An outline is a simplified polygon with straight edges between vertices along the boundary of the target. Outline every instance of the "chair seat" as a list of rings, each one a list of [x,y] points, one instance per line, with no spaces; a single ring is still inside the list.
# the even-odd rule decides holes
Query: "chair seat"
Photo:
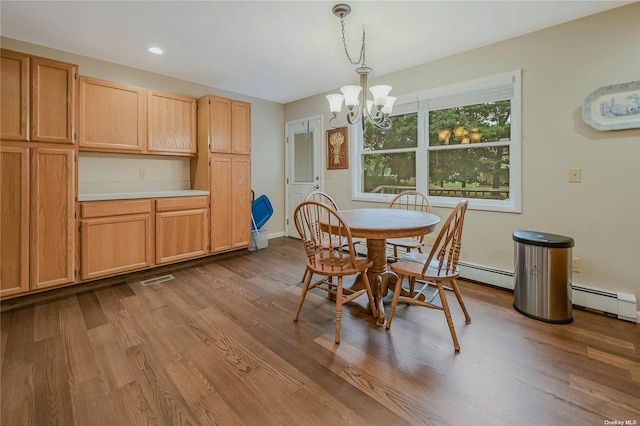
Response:
[[[412,237],[407,237],[405,238],[395,238],[387,239],[388,244],[411,249],[423,247],[424,243],[417,239]]]
[[[396,274],[421,278],[428,280],[437,280],[441,279],[446,280],[459,277],[459,268],[456,266],[455,270],[451,271],[444,269],[439,269],[439,262],[437,259],[433,259],[430,263],[423,277],[423,268],[428,258],[428,254],[414,253],[408,253],[396,262],[391,264],[390,267]]]
[[[307,267],[314,273],[322,275],[343,276],[352,275],[365,270],[372,266],[373,262],[368,260],[367,258],[355,257],[355,268],[351,268],[351,255],[345,253],[341,259],[333,258],[335,259],[321,258],[316,255],[315,262],[311,264],[307,263]]]

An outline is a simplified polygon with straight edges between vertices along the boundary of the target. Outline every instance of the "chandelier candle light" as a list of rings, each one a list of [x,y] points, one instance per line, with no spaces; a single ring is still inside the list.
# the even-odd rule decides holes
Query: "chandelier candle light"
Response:
[[[353,61],[349,55],[345,39],[345,28],[344,19],[351,11],[351,7],[346,4],[337,4],[332,9],[333,14],[340,18],[342,27],[342,40],[345,52],[349,61],[354,65],[361,65],[355,70],[360,76],[360,85],[348,85],[340,88],[341,94],[331,94],[326,96],[333,116],[329,122],[332,128],[341,128],[361,122],[364,132],[367,121],[380,130],[387,130],[391,128],[392,124],[389,116],[396,98],[388,95],[392,88],[387,85],[377,85],[369,88],[374,100],[367,99],[367,78],[372,69],[365,64],[365,32],[363,28],[361,52],[358,61]],[[338,120],[338,115],[341,111],[343,100],[348,109],[346,119],[348,124],[340,126],[333,123]]]

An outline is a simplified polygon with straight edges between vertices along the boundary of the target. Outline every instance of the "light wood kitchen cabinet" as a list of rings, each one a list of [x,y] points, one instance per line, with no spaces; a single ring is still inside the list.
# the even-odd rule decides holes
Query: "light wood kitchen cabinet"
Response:
[[[80,103],[79,132],[79,146],[81,150],[139,153],[146,151],[147,139],[147,90],[139,88],[93,78],[81,76],[79,92]]]
[[[0,149],[0,171],[1,175],[0,214],[1,237],[0,254],[0,296],[6,296],[29,291],[29,153],[29,149],[25,147],[14,147],[2,145]]]
[[[67,284],[75,281],[75,191],[76,185],[75,150],[62,147],[36,146],[22,147],[4,143],[0,150],[2,157],[2,192],[1,196],[2,252],[1,261],[2,271],[0,287],[2,297],[15,294]]]
[[[80,76],[80,92],[79,146],[82,151],[93,151],[169,155],[184,155],[195,156],[197,152],[196,133],[197,106],[195,98],[152,91],[146,89],[88,77]]]
[[[0,125],[0,138],[3,140],[11,140],[24,141],[28,140],[29,135],[28,130],[29,112],[30,62],[29,56],[18,52],[4,50],[0,50],[1,62],[0,74],[1,78],[0,85],[0,98],[1,104]]]
[[[211,179],[210,187],[211,205],[211,249],[212,253],[222,252],[241,248],[250,247],[251,239],[250,158],[247,156],[212,156],[210,173]]]
[[[12,140],[70,144],[74,144],[77,90],[77,79],[78,69],[77,65],[47,59],[2,49],[1,90],[2,127],[0,134],[1,140]]]
[[[153,266],[152,200],[147,199],[139,200],[125,200],[81,202],[81,278],[85,280],[123,273]]]
[[[74,144],[76,97],[76,81],[79,68],[75,65],[32,56],[31,61],[31,141]]]
[[[155,225],[156,245],[156,264],[161,264],[184,260],[208,254],[209,237],[208,208],[209,200],[207,196],[181,197],[156,199]]]
[[[151,91],[148,97],[148,152],[156,154],[189,155],[195,155],[197,151],[196,136],[196,99],[188,97]]]
[[[198,100],[198,140],[209,140],[209,152],[215,153],[238,154],[246,155],[250,154],[251,132],[251,104],[211,95],[205,95]]]
[[[251,106],[249,103],[237,101],[232,101],[232,153],[249,155],[251,152]]]
[[[32,289],[46,288],[73,282],[75,269],[75,202],[76,172],[75,151],[71,149],[53,148],[32,148],[31,163],[31,276]]]
[[[198,100],[198,149],[201,155],[191,160],[191,174],[192,188],[210,191],[210,217],[211,253],[217,253],[249,247],[251,243],[251,105],[248,103],[206,94]]]

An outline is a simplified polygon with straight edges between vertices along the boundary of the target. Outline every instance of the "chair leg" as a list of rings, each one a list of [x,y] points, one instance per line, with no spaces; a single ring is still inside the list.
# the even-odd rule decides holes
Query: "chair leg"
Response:
[[[415,289],[415,277],[409,277],[409,293],[410,293],[409,297],[413,297]]]
[[[455,330],[446,296],[446,292],[442,284],[442,282],[438,281],[437,286],[442,305],[442,308],[444,312],[448,326],[449,326],[450,332],[453,340],[454,346],[455,351],[457,352],[461,351]]]
[[[452,288],[461,307],[465,316],[466,324],[471,323],[471,319],[469,314],[463,301],[461,293],[457,284],[457,280],[453,279],[451,281]]]
[[[298,321],[298,318],[304,301],[310,285],[313,274],[308,268],[305,272],[306,278],[300,297],[298,303],[296,311],[293,318],[294,322]]]
[[[336,345],[340,343],[340,333],[341,325],[343,293],[343,277],[339,275],[338,280],[336,299],[336,324],[335,341]]]
[[[393,317],[399,298],[402,286],[402,282],[404,277],[402,275],[398,275],[398,276],[394,290],[392,301],[390,306],[389,315],[386,324],[386,329],[389,330],[390,328]]]
[[[334,301],[336,300],[336,286],[334,282],[334,277],[330,275],[327,279],[328,292],[327,297],[329,300]]]
[[[302,283],[305,282],[307,276],[309,272],[309,271],[308,267],[305,267],[305,270],[302,277],[300,282]]]
[[[373,317],[377,319],[378,313],[373,295],[371,284],[369,281],[366,271],[363,271],[361,275],[366,289]]]

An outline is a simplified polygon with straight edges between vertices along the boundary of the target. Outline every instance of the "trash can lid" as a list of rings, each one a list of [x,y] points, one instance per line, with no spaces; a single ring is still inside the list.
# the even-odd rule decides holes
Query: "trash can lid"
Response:
[[[523,230],[517,230],[513,232],[513,241],[519,242],[537,246],[556,248],[569,248],[574,246],[574,240],[570,237],[547,233]]]

